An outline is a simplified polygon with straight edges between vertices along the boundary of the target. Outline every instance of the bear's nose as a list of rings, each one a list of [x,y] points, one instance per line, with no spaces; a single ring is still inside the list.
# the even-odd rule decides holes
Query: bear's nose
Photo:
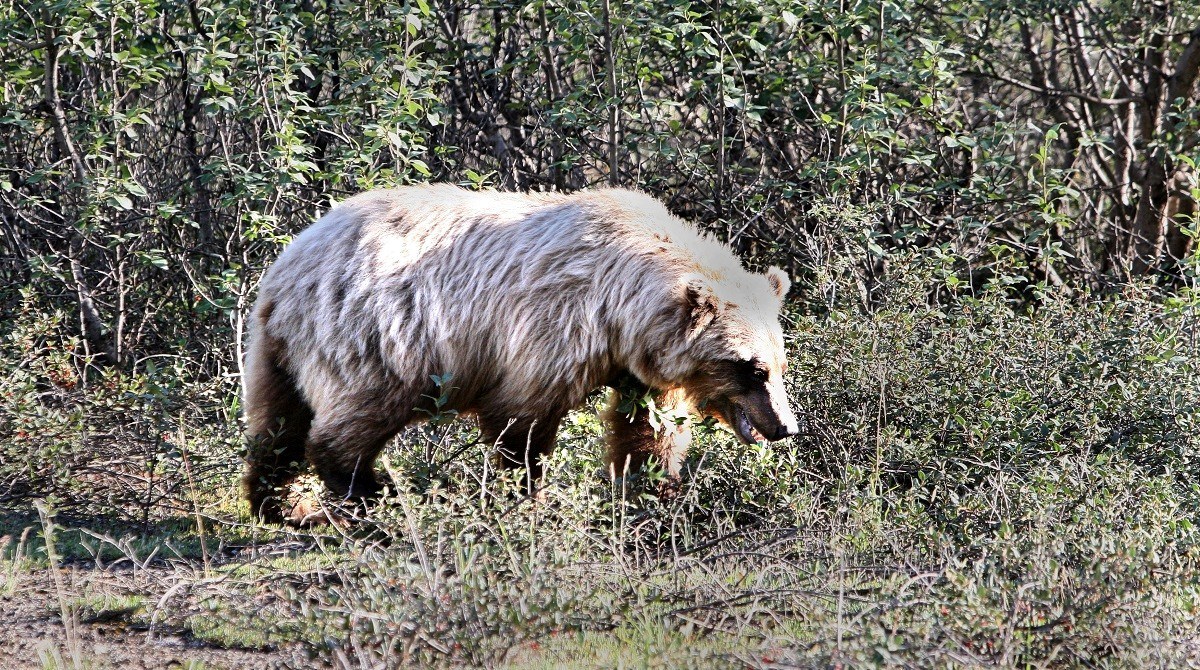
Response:
[[[792,422],[780,423],[771,439],[773,441],[781,440],[796,435],[800,432],[797,422],[793,421]]]

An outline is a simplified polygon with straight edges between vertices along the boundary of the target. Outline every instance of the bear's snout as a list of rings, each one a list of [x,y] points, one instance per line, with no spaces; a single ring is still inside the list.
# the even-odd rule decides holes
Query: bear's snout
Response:
[[[743,442],[748,444],[763,441],[774,442],[798,434],[800,430],[797,420],[784,395],[781,399],[770,393],[758,393],[730,400],[725,407],[724,418],[726,423]]]
[[[800,432],[799,424],[781,384],[769,388],[769,414],[772,420],[773,428],[763,431],[764,437],[771,441],[778,441],[796,435]]]
[[[781,423],[773,436],[769,436],[770,441],[778,441],[799,434],[799,427],[794,418],[790,423]]]
[[[775,430],[768,432],[764,432],[764,437],[770,441],[778,441],[799,434],[800,430],[797,420],[790,408],[785,405],[780,412],[776,413],[776,417]]]

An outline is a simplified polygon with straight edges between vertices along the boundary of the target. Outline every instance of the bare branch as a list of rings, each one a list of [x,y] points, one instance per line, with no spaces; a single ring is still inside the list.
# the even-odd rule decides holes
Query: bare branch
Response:
[[[1139,97],[1121,97],[1115,98],[1099,97],[1076,91],[1047,88],[1041,87],[997,74],[976,70],[968,70],[961,73],[970,76],[977,76],[1002,82],[1029,91],[1044,95],[1059,97],[1069,97],[1099,105],[1110,106],[1117,106],[1141,101]]]

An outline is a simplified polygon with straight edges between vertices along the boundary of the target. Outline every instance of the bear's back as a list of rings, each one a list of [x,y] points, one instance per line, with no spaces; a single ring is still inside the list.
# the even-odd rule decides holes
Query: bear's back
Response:
[[[474,192],[445,184],[371,191],[345,200],[297,237],[263,279],[259,303],[271,305],[266,326],[273,336],[290,341],[295,372],[303,378],[316,374],[360,378],[381,367],[408,378],[427,379],[429,374],[454,373],[462,385],[483,387],[503,377],[508,383],[551,387],[582,366],[591,368],[608,357],[614,333],[625,331],[613,321],[641,321],[667,308],[681,276],[700,271],[719,283],[737,283],[747,274],[729,248],[672,216],[660,202],[642,193],[620,189],[600,189],[571,195]],[[557,374],[546,375],[550,351]]]

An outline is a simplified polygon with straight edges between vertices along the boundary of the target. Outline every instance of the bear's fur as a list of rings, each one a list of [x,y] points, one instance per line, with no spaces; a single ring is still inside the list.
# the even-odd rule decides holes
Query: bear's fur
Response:
[[[245,412],[251,443],[245,488],[253,510],[267,519],[299,521],[307,510],[290,506],[281,494],[307,460],[334,496],[369,499],[381,489],[372,465],[386,441],[427,412],[438,393],[431,375],[450,375],[450,408],[478,416],[483,440],[496,445],[502,464],[527,468],[530,484],[540,475],[540,457],[551,450],[560,420],[601,385],[660,392],[659,405],[677,413],[697,408],[722,420],[744,441],[782,438],[797,431],[781,382],[786,363],[778,314],[790,282],[777,268],[763,275],[746,272],[728,247],[686,225],[650,196],[628,190],[604,189],[571,195],[471,192],[447,184],[372,191],[348,199],[296,237],[262,279],[252,319],[244,382]],[[610,460],[617,476],[655,456],[676,477],[690,437],[686,424],[654,429],[647,410],[608,413]]]

